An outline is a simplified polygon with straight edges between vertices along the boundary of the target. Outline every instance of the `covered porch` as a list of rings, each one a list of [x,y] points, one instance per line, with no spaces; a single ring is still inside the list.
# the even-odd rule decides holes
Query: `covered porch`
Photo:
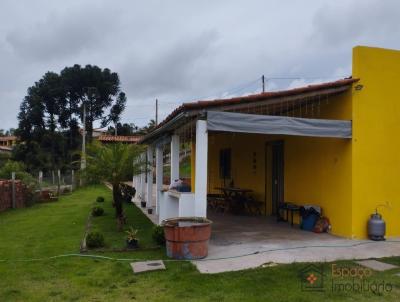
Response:
[[[212,217],[214,213],[210,206],[210,196],[221,193],[220,188],[231,187],[247,189],[260,206],[259,217],[246,217],[250,219],[270,220],[268,216],[280,214],[279,210],[280,204],[288,201],[298,205],[309,204],[316,204],[322,207],[328,216],[332,215],[337,222],[334,233],[345,236],[351,227],[351,180],[349,181],[351,167],[348,162],[351,158],[351,121],[347,118],[352,115],[346,109],[347,104],[343,94],[347,93],[354,80],[349,79],[335,84],[310,86],[295,93],[291,91],[286,95],[270,93],[258,95],[257,99],[248,97],[220,101],[198,102],[196,106],[186,105],[176,111],[142,141],[148,145],[147,153],[142,156],[153,168],[146,173],[135,177],[134,182],[138,190],[137,200],[146,200],[149,207],[153,207],[159,223],[166,218],[190,216]],[[182,192],[168,189],[168,185],[180,177],[181,151],[190,149],[190,177],[186,184],[191,186],[190,192]],[[222,157],[224,153],[229,154],[229,167],[224,166],[228,161]],[[225,217],[236,218],[229,211]],[[165,174],[169,174],[169,181],[165,182]],[[169,162],[166,166],[166,153],[168,153]],[[268,229],[275,230],[270,223]],[[248,215],[246,212],[236,214]]]

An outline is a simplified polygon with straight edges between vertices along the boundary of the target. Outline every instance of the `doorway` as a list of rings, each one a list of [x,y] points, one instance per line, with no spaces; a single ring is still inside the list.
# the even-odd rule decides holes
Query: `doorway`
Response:
[[[266,142],[265,167],[265,173],[266,177],[265,186],[265,214],[269,213],[273,215],[277,215],[280,203],[284,202],[284,141],[280,140],[278,141]]]

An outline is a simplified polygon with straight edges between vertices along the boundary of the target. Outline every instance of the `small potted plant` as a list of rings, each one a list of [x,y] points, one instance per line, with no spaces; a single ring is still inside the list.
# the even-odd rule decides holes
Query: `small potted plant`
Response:
[[[141,207],[144,208],[146,207],[146,201],[145,200],[141,198]]]
[[[138,248],[138,240],[137,236],[138,230],[134,229],[132,228],[134,227],[130,227],[130,229],[126,231],[127,235],[126,244],[127,242],[127,247],[131,249],[134,249]]]

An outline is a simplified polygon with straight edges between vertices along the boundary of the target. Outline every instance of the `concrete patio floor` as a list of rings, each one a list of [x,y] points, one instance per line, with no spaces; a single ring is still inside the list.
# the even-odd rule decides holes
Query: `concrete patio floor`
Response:
[[[400,238],[392,238],[387,241],[380,242],[365,240],[353,240],[342,238],[325,233],[321,234],[300,230],[297,226],[291,227],[289,223],[278,222],[272,217],[253,217],[215,214],[211,213],[208,217],[213,221],[212,234],[209,244],[209,253],[207,258],[193,262],[201,273],[216,273],[254,268],[267,263],[319,262],[327,262],[339,260],[379,258],[393,256],[400,256]]]
[[[340,260],[356,260],[400,256],[400,238],[391,238],[386,241],[355,240],[338,237],[327,233],[318,234],[301,230],[297,226],[291,227],[289,223],[283,222],[278,223],[274,217],[267,217],[263,216],[255,217],[226,214],[217,214],[210,212],[207,217],[213,221],[208,257],[192,262],[201,273],[217,273],[255,268],[265,264],[276,263],[280,264],[298,262],[328,262]],[[146,208],[141,208],[139,202],[134,202],[153,223],[158,224],[158,215],[156,215],[153,207],[153,214],[149,215]],[[155,189],[153,189],[153,204],[155,204]]]

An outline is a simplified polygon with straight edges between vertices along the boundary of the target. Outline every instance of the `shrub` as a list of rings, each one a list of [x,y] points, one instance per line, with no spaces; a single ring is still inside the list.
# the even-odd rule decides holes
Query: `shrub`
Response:
[[[104,245],[104,238],[102,234],[98,232],[91,232],[87,234],[86,241],[86,245],[90,248],[96,248],[103,247]]]
[[[153,227],[152,237],[155,242],[159,245],[165,245],[165,239],[164,228],[161,226],[157,225]]]
[[[92,210],[92,216],[102,216],[104,213],[104,209],[101,207],[95,206],[97,207],[93,207]]]
[[[100,203],[105,201],[105,200],[103,196],[98,196],[100,197],[97,197],[96,201]]]
[[[10,179],[12,174],[10,173],[15,172],[16,179],[20,180],[32,191],[36,190],[38,185],[36,180],[32,175],[27,172],[26,173],[26,168],[25,164],[21,162],[8,160],[0,169],[0,178],[6,179]]]

